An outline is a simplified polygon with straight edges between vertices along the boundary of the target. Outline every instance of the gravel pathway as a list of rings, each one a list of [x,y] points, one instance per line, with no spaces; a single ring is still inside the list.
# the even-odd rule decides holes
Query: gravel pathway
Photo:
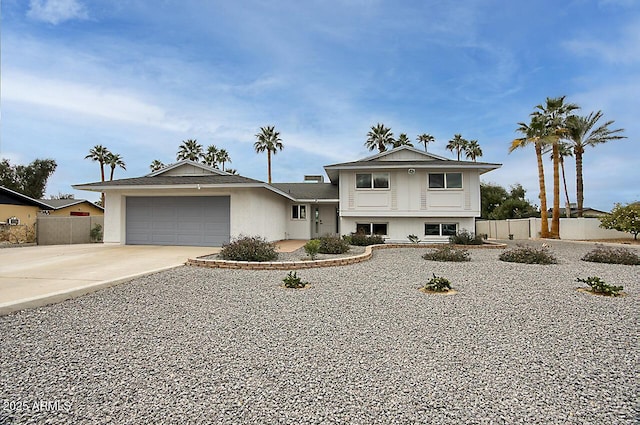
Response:
[[[589,263],[578,261],[593,245],[551,242],[561,264],[546,266],[505,263],[497,260],[500,250],[471,250],[471,263],[441,263],[422,260],[423,249],[376,250],[371,261],[344,267],[302,270],[297,274],[313,286],[295,291],[280,287],[283,271],[245,271],[180,267],[64,303],[0,317],[1,352],[0,357],[0,424],[139,424],[143,423],[300,424],[348,423],[353,424],[637,424],[640,418],[638,399],[640,267]],[[594,275],[625,287],[626,297],[608,298],[577,292],[575,278]],[[450,278],[458,295],[428,295],[416,290],[433,274]]]

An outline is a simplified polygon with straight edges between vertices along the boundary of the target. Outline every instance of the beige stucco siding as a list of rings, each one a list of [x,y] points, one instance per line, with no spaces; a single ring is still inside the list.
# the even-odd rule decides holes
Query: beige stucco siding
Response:
[[[61,208],[57,210],[50,210],[48,214],[50,216],[70,216],[72,212],[88,212],[90,216],[101,216],[105,213],[101,209],[91,204],[85,202],[67,207]]]
[[[2,204],[0,207],[0,222],[7,222],[9,218],[16,217],[20,220],[20,224],[25,225],[34,226],[36,222],[38,211],[41,209],[35,206]]]

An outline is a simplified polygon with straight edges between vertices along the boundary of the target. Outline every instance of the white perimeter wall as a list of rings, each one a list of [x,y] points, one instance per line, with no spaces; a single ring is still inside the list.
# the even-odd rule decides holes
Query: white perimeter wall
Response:
[[[504,239],[508,239],[509,234],[513,234],[514,239],[519,239],[540,238],[541,219],[537,218],[531,218],[529,219],[497,220],[485,220],[477,221],[476,226],[476,234],[486,234],[491,238]],[[600,228],[600,220],[596,218],[560,218],[560,238],[568,240],[587,240],[610,239],[633,239],[633,234]]]
[[[126,244],[126,196],[230,196],[230,231],[232,239],[240,235],[255,236],[261,236],[270,241],[285,239],[289,204],[288,200],[266,189],[258,188],[237,188],[232,191],[220,189],[164,190],[150,190],[138,191],[134,190],[110,191],[106,193],[104,223],[104,243]]]

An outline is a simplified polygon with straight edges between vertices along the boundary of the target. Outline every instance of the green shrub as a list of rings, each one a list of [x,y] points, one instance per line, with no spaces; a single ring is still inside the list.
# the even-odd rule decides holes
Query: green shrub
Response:
[[[284,285],[287,288],[292,288],[296,289],[299,288],[303,288],[310,283],[308,282],[304,282],[298,277],[296,272],[294,272],[290,271],[287,276],[283,279]]]
[[[423,289],[427,291],[438,292],[445,292],[451,289],[451,284],[449,280],[443,277],[438,277],[434,273],[432,278],[424,285]]]
[[[367,235],[360,233],[351,233],[350,239],[351,245],[360,246],[367,246],[377,244],[385,244],[384,238],[380,235]]]
[[[476,235],[465,230],[463,230],[454,235],[450,236],[449,239],[450,243],[454,244],[463,245],[483,245],[483,240],[481,235]]]
[[[319,253],[321,246],[321,241],[317,239],[313,239],[309,241],[304,245],[304,249],[307,254],[311,259],[311,260],[315,260],[318,253]]]
[[[410,242],[414,244],[418,244],[420,239],[419,237],[413,234],[411,234],[407,236],[407,238]]]
[[[605,295],[610,296],[618,296],[620,291],[622,291],[623,287],[610,285],[597,276],[587,277],[586,279],[578,278],[577,279],[578,282],[586,283],[591,289],[590,290],[591,292]]]
[[[91,228],[90,233],[90,237],[92,242],[98,242],[102,241],[103,238],[102,225],[99,224],[95,224],[93,228]]]
[[[426,260],[437,261],[460,262],[471,261],[470,255],[468,251],[463,249],[457,249],[449,245],[442,245],[444,246],[435,249],[424,254],[422,258]]]
[[[545,247],[540,247],[540,248],[517,245],[516,247],[503,252],[499,257],[500,261],[510,262],[532,264],[557,264],[557,258]]]
[[[336,236],[327,235],[320,237],[320,245],[319,252],[325,254],[340,254],[348,252],[350,248],[349,244],[344,240]]]
[[[608,247],[597,244],[595,249],[591,251],[581,258],[583,261],[614,264],[633,265],[640,265],[640,258],[637,253],[629,249],[622,247]]]
[[[264,239],[258,236],[253,237],[241,236],[228,244],[224,245],[219,255],[225,260],[244,261],[256,261],[260,262],[267,261],[273,261],[279,256],[275,250],[275,244],[268,242]]]

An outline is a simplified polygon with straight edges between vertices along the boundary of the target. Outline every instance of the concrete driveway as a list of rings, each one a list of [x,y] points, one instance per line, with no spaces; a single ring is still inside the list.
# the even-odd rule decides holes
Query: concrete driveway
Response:
[[[133,246],[90,244],[77,245],[34,246],[30,247],[0,249],[0,316],[24,308],[31,308],[75,297],[143,275],[171,268],[184,264],[186,259],[218,252],[220,248],[204,247],[145,246]]]

